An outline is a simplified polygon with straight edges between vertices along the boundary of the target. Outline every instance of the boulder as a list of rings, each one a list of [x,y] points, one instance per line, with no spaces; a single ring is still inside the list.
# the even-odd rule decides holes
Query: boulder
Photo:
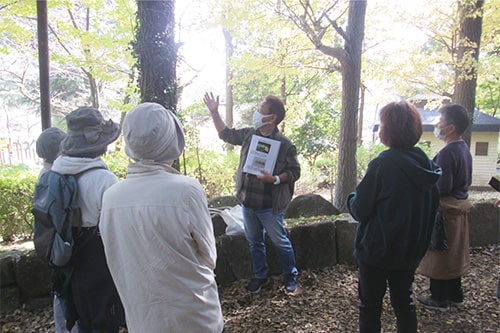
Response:
[[[225,260],[218,261],[218,264],[225,265],[216,267],[216,275],[221,275],[218,280],[219,283],[227,283],[242,279],[248,279],[252,277],[252,264],[247,241],[244,235],[234,236],[221,235],[217,239],[217,250],[218,256],[222,256]],[[234,280],[230,281],[231,275],[234,276]]]
[[[336,247],[335,240],[336,238],[334,221],[331,221],[327,222],[296,226],[291,230],[290,237],[294,248],[296,260],[296,265],[299,270],[312,269],[316,269],[333,266],[337,263],[336,254]]]
[[[8,252],[0,253],[0,287],[4,287],[12,285],[16,283],[16,280],[14,272],[14,268],[15,258],[21,254],[21,252],[17,251]]]
[[[4,314],[12,312],[17,309],[20,305],[20,295],[19,288],[15,285],[13,286],[5,287],[0,289],[0,295],[1,293],[0,302],[0,314]]]
[[[21,292],[23,297],[32,297],[45,296],[51,293],[51,280],[52,272],[48,265],[41,260],[36,254],[34,250],[32,250],[22,255],[17,255],[14,266],[14,270],[18,286]]]
[[[357,224],[357,223],[352,217],[348,216],[344,216],[339,218],[335,221],[337,246],[337,258],[338,264],[348,265],[353,266],[357,266],[357,261],[354,255],[354,246]]]
[[[23,307],[27,309],[27,310],[31,310],[42,309],[47,307],[54,303],[53,302],[53,296],[49,295],[44,296],[36,297],[29,298],[24,301]]]
[[[494,244],[500,244],[500,221],[499,217],[500,209],[495,206],[495,200],[481,200],[483,201],[474,202],[474,209],[468,214],[469,224],[469,230],[470,246],[474,247],[491,245]]]
[[[293,218],[306,217],[321,216],[338,215],[339,213],[338,209],[335,208],[332,203],[325,199],[321,195],[313,194],[304,194],[296,197],[291,201],[285,213],[285,218]]]
[[[251,279],[253,274],[252,271],[252,262],[249,250],[248,242],[244,235],[231,236],[225,235],[217,237],[217,251],[218,257],[215,272],[218,285],[227,285],[237,280],[246,279]],[[269,267],[269,275],[279,275],[282,271],[273,245],[267,235],[265,241],[267,253],[267,260]]]
[[[219,196],[221,197],[216,197],[210,200],[209,199],[208,206],[209,208],[228,207],[232,207],[236,205],[241,204],[241,201],[235,196]]]

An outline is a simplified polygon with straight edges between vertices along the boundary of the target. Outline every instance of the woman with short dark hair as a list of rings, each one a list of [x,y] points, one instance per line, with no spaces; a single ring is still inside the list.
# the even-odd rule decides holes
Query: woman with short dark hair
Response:
[[[439,197],[436,184],[441,174],[439,166],[431,161],[421,149],[414,146],[421,137],[422,129],[421,117],[415,106],[407,102],[388,103],[380,112],[380,141],[389,148],[370,162],[366,174],[353,193],[348,196],[347,204],[351,215],[359,222],[355,242],[355,255],[359,263],[359,327],[361,333],[382,331],[380,319],[387,282],[390,290],[391,303],[397,318],[397,332],[417,332],[417,318],[412,286],[415,271],[428,246],[439,201]]]
[[[379,136],[382,143],[387,146],[393,148],[400,148],[405,149],[412,148],[419,140],[423,132],[420,114],[414,105],[406,102],[401,102],[397,103],[393,102],[382,108],[380,112],[380,119],[381,125]]]

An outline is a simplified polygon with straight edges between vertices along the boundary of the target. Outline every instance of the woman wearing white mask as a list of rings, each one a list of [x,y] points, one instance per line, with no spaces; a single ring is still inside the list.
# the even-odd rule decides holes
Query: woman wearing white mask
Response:
[[[468,271],[470,263],[469,248],[469,231],[467,214],[472,209],[472,205],[467,198],[472,175],[472,158],[468,147],[461,137],[470,123],[466,110],[463,106],[456,104],[450,104],[440,107],[441,116],[434,130],[435,135],[446,143],[433,160],[442,167],[442,177],[437,181],[440,195],[440,210],[444,217],[444,224],[448,248],[447,250],[428,250],[419,267],[417,272],[430,278],[430,295],[420,295],[417,299],[426,307],[446,311],[452,306],[458,307],[462,306],[464,299],[461,283],[461,277]]]
[[[249,244],[254,276],[246,287],[249,292],[256,293],[268,282],[269,267],[267,263],[264,230],[274,245],[283,273],[285,290],[290,293],[297,291],[297,279],[298,271],[295,265],[295,257],[293,248],[283,222],[284,212],[294,193],[294,183],[300,178],[300,166],[298,162],[296,149],[292,142],[279,131],[277,126],[284,119],[285,111],[283,102],[275,96],[267,96],[253,116],[254,126],[240,129],[227,128],[218,111],[219,97],[214,98],[213,93],[206,93],[203,99],[211,114],[220,138],[225,142],[235,145],[241,145],[240,162],[237,173],[236,184],[237,196],[243,204],[243,210],[245,234]],[[243,171],[248,155],[252,140],[255,136],[262,137],[279,142],[279,148],[274,168],[271,173],[262,170],[256,175]],[[268,147],[264,144],[261,151],[267,152]]]

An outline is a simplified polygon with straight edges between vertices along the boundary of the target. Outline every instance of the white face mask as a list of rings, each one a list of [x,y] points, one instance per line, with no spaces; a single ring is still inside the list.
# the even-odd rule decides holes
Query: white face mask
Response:
[[[257,111],[255,113],[254,111],[253,118],[254,128],[257,129],[263,126],[268,124],[272,124],[272,121],[263,122],[263,118],[271,116],[272,115],[264,115]]]
[[[434,129],[434,133],[435,137],[439,139],[444,141],[446,139],[446,135],[443,135],[442,132],[442,128],[435,127]]]

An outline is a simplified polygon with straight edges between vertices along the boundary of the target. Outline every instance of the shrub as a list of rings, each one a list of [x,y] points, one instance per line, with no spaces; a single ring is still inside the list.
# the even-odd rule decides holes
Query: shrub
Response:
[[[115,150],[114,151],[110,151],[102,158],[108,166],[111,172],[113,172],[119,179],[123,179],[126,177],[127,167],[129,163],[129,157],[125,153],[123,149],[119,151]]]
[[[5,241],[14,241],[16,238],[27,239],[31,238],[33,231],[33,221],[31,212],[34,189],[39,171],[31,169],[26,166],[23,165],[19,166],[14,166],[0,167],[0,236]]]
[[[186,151],[181,157],[180,161],[181,167],[181,172],[198,180],[201,184],[206,192],[209,199],[220,196],[235,195],[235,176],[239,161],[239,156],[236,151],[220,152],[221,153],[207,150],[200,150],[198,151]]]

